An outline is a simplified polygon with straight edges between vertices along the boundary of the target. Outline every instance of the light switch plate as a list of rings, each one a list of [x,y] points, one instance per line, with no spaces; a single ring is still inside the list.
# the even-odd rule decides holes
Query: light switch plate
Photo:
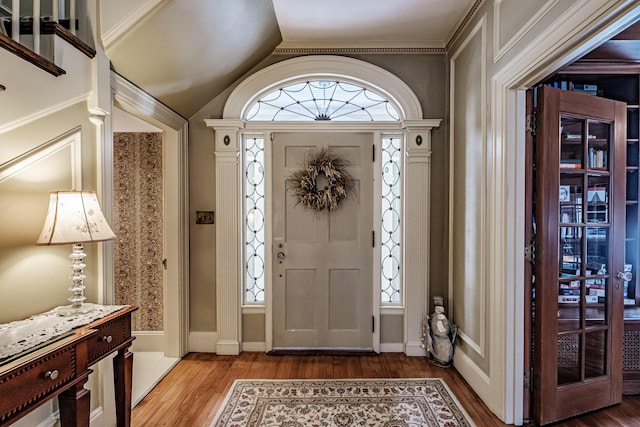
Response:
[[[196,214],[196,224],[214,224],[214,211],[197,211]]]

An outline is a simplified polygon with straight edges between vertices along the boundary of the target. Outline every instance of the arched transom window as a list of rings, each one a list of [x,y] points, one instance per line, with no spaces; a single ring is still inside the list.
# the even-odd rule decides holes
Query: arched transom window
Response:
[[[273,91],[258,99],[251,107],[246,116],[248,120],[261,121],[398,121],[400,118],[397,110],[386,98],[375,92],[364,87],[343,81],[327,80],[312,80],[290,84]]]

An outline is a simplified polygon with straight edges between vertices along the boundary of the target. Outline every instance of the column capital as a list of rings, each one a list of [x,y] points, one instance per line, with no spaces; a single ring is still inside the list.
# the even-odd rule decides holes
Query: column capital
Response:
[[[204,123],[205,123],[207,127],[211,128],[215,131],[222,130],[228,130],[226,131],[236,130],[236,131],[244,128],[246,123],[242,120],[236,119],[204,119]]]
[[[443,119],[423,119],[421,120],[404,120],[402,123],[402,127],[408,131],[411,132],[428,131],[439,127]]]
[[[229,151],[238,152],[240,146],[239,139],[239,131],[244,128],[244,121],[235,119],[204,119],[205,124],[215,132],[215,149],[216,153],[231,152]]]
[[[431,136],[432,130],[440,126],[442,119],[426,119],[422,120],[416,120],[404,121],[402,124],[406,134],[406,145],[407,155],[410,157],[420,156],[425,157],[430,157],[431,153]]]

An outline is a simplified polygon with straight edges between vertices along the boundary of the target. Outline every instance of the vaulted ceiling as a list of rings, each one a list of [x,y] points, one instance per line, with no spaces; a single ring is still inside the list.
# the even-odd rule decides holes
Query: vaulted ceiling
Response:
[[[401,48],[444,48],[459,23],[475,0],[171,0],[149,0],[145,2],[111,1],[100,2],[101,15],[112,19],[109,35],[117,35],[105,38],[105,48],[114,70],[186,118],[191,117],[226,88],[279,48],[346,48],[350,47]]]

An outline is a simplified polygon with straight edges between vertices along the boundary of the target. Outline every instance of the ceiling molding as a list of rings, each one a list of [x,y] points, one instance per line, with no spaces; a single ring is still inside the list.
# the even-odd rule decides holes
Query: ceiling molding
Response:
[[[335,54],[446,54],[447,50],[443,47],[358,47],[277,47],[273,53],[277,55],[299,55],[322,54],[334,55]]]
[[[446,44],[446,50],[448,51],[470,22],[483,4],[486,0],[475,0],[475,1],[468,10],[463,19],[460,20],[458,25],[455,28],[451,36]]]

